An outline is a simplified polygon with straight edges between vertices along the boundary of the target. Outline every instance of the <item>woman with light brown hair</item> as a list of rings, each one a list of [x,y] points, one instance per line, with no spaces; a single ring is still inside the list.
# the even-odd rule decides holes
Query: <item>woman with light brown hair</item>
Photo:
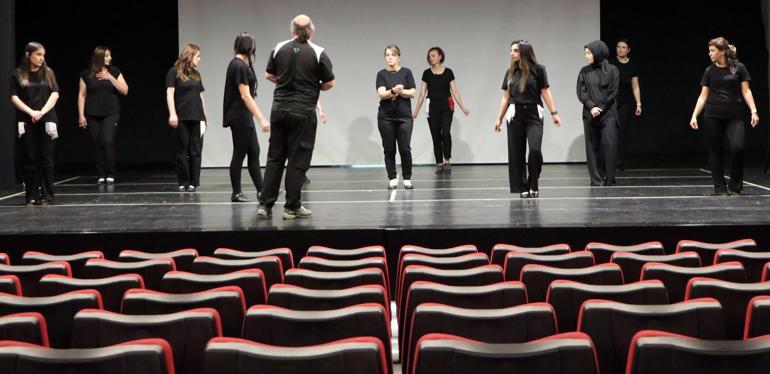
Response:
[[[741,194],[743,185],[743,154],[745,142],[745,105],[751,112],[750,126],[755,127],[759,122],[757,110],[749,84],[751,78],[746,67],[738,61],[736,48],[723,37],[717,37],[708,42],[708,54],[712,64],[706,68],[701,81],[701,91],[692,114],[690,125],[693,129],[699,129],[698,116],[704,108],[703,124],[708,138],[710,167],[715,190],[713,195]],[[729,185],[725,182],[723,145],[726,138],[732,153]]]
[[[97,46],[93,51],[89,68],[83,70],[80,77],[78,99],[77,103],[79,116],[78,123],[80,128],[88,129],[96,146],[96,167],[98,176],[97,184],[113,184],[115,180],[115,139],[120,113],[120,106],[117,94],[128,95],[128,86],[120,70],[112,64],[112,54],[109,47]]]
[[[166,95],[169,114],[168,124],[175,130],[177,148],[176,160],[178,179],[178,191],[195,192],[200,183],[201,154],[202,146],[202,130],[205,126],[206,117],[202,93],[204,89],[198,68],[201,58],[200,48],[194,44],[187,44],[183,49],[177,61],[167,74],[166,83],[167,88]]]

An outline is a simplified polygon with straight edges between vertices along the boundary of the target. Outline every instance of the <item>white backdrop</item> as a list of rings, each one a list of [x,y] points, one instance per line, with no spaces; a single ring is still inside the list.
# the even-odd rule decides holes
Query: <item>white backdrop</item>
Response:
[[[454,163],[478,163],[507,162],[505,133],[495,134],[492,129],[501,94],[502,77],[510,62],[509,49],[512,40],[522,38],[532,42],[539,62],[547,66],[552,92],[564,125],[558,129],[546,118],[543,148],[545,162],[585,161],[580,105],[575,94],[576,76],[585,63],[582,50],[586,43],[600,37],[599,0],[446,0],[441,2],[429,0],[315,0],[250,1],[246,0],[179,0],[179,26],[180,48],[187,43],[197,43],[202,49],[201,71],[206,89],[204,95],[211,124],[204,137],[203,166],[228,166],[232,150],[230,131],[221,127],[224,79],[227,65],[232,56],[233,41],[239,32],[246,31],[254,34],[258,45],[255,66],[259,82],[257,104],[269,117],[274,85],[263,77],[268,54],[276,43],[289,38],[289,22],[296,15],[302,13],[311,16],[316,27],[314,42],[326,48],[334,66],[337,86],[321,95],[321,101],[330,120],[319,127],[312,165],[382,164],[382,150],[376,120],[378,101],[375,88],[375,73],[384,67],[383,49],[387,44],[396,43],[402,51],[401,65],[411,69],[419,86],[422,71],[428,67],[425,57],[427,50],[434,45],[442,46],[447,56],[445,65],[453,69],[462,99],[471,112],[469,118],[456,109],[452,127]],[[423,109],[413,131],[412,147],[414,163],[430,164],[435,162],[426,118]],[[268,134],[260,132],[261,160],[263,164],[268,145]]]

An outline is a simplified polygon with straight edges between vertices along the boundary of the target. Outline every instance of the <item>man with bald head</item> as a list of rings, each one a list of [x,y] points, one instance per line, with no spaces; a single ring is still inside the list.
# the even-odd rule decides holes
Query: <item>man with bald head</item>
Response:
[[[271,115],[271,132],[263,185],[259,200],[258,217],[269,218],[274,204],[277,199],[284,168],[286,169],[285,188],[286,194],[283,215],[284,219],[306,218],[312,216],[312,212],[303,206],[301,200],[301,190],[312,155],[315,139],[317,123],[315,108],[321,91],[330,90],[334,85],[334,75],[332,71],[332,64],[324,49],[310,41],[315,30],[312,20],[307,15],[299,15],[291,21],[290,28],[292,39],[278,43],[270,55],[266,70],[266,78],[276,84]]]

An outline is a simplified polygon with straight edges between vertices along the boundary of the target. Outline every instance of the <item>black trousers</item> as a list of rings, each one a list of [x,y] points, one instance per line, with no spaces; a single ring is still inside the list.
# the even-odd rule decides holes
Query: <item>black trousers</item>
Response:
[[[516,112],[514,117],[507,125],[509,184],[511,193],[525,192],[531,190],[538,190],[539,176],[542,169],[543,159],[542,152],[543,124],[536,104],[529,104],[525,105],[516,105]],[[527,160],[525,157],[527,146],[529,144],[529,154]]]
[[[115,140],[119,118],[119,113],[107,116],[87,116],[86,119],[89,131],[96,146],[96,152],[95,156],[97,173],[99,177],[104,178],[108,176],[115,176]]]
[[[316,111],[299,112],[271,111],[271,130],[265,175],[265,182],[259,200],[260,204],[272,208],[278,197],[280,185],[284,170],[286,168],[285,186],[286,196],[285,209],[298,209],[301,205],[301,189],[311,160],[314,147],[317,125]]]
[[[446,105],[443,106],[435,105],[431,101],[429,112],[428,122],[433,144],[434,154],[437,164],[443,163],[443,160],[451,160],[452,141],[450,133],[453,116],[453,111]]]
[[[587,165],[590,179],[591,186],[608,185],[613,185],[615,181],[616,170],[617,164],[616,159],[618,136],[618,128],[616,116],[601,116],[597,118],[584,118],[584,133],[585,137]]]
[[[618,120],[617,118],[618,126],[618,137],[616,158],[617,160],[617,166],[620,170],[625,168],[625,147],[628,142],[627,137],[628,126],[629,126],[635,115],[636,106],[635,101],[622,101],[618,100]]]
[[[54,195],[53,187],[54,183],[54,142],[45,130],[45,123],[41,122],[25,124],[25,134],[21,136],[21,142],[23,150],[24,162],[24,173],[23,173],[26,189],[25,194],[27,201],[41,199],[52,200]]]
[[[239,123],[233,120],[230,125],[233,147],[233,151],[231,161],[229,168],[230,178],[233,194],[242,193],[241,184],[241,176],[243,161],[248,155],[247,167],[251,178],[258,192],[262,189],[262,178],[259,160],[259,154],[260,150],[256,130],[253,119],[249,118],[247,122]]]
[[[744,161],[745,127],[743,119],[727,119],[715,118],[703,116],[703,126],[706,132],[709,148],[709,157],[711,172],[716,192],[723,192],[727,190],[728,186],[725,180],[724,173],[724,143],[726,138],[730,150],[732,154],[732,159],[730,165],[730,179],[729,186],[730,190],[738,192],[742,191],[744,171],[743,166]]]
[[[398,118],[378,118],[378,128],[381,135],[384,152],[384,158],[388,179],[396,179],[396,164],[395,157],[397,148],[401,158],[402,176],[405,180],[411,179],[412,171],[412,163],[411,148],[410,144],[413,127],[413,121],[411,117],[402,117]]]
[[[200,185],[200,177],[202,146],[202,138],[200,132],[200,121],[180,121],[177,127],[174,131],[176,136],[176,161],[179,186],[185,186],[192,185],[196,187]]]

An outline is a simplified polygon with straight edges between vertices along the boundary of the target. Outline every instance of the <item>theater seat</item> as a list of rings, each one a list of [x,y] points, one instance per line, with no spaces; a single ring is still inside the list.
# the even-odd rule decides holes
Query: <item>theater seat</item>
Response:
[[[667,304],[666,288],[659,280],[643,281],[622,285],[614,285],[606,286],[590,285],[564,280],[557,280],[552,282],[547,295],[547,302],[554,306],[556,313],[559,332],[568,332],[576,330],[580,308],[583,302],[590,299],[598,299],[622,302],[632,304],[652,305],[657,304]]]
[[[47,326],[45,319],[39,312],[26,312],[24,313],[11,314],[0,317],[0,341],[7,340],[18,341],[47,347],[49,346]]]
[[[744,335],[744,339],[746,339],[770,334],[770,296],[756,296],[750,300],[747,309]]]
[[[716,252],[720,249],[737,249],[747,251],[754,251],[758,248],[756,242],[752,239],[742,239],[736,241],[721,243],[713,243],[690,240],[680,240],[677,245],[676,249],[676,253],[690,251],[698,253],[701,258],[701,263],[704,265],[708,265],[713,263]]]
[[[88,260],[84,268],[84,273],[87,278],[106,278],[126,274],[133,273],[141,275],[144,282],[145,287],[152,290],[160,290],[163,275],[168,272],[176,269],[174,260],[169,258],[163,258],[132,262],[124,262],[96,259]]]
[[[355,260],[374,257],[388,258],[384,247],[377,245],[367,246],[356,248],[345,249],[341,248],[332,248],[314,245],[308,248],[306,255],[307,256],[317,257],[332,260]]]
[[[162,339],[143,339],[108,347],[88,349],[58,349],[43,347],[21,342],[5,341],[0,342],[0,365],[3,369],[3,374],[51,374],[74,373],[103,374],[175,374],[170,345]]]
[[[560,334],[526,343],[502,344],[490,344],[446,334],[430,334],[425,336],[417,343],[413,374],[459,374],[474,373],[497,374],[522,373],[555,374],[598,374],[599,370],[593,345],[589,337],[585,334],[573,332],[573,333]]]
[[[461,308],[435,303],[422,303],[415,310],[407,345],[404,349],[405,355],[401,357],[403,374],[409,374],[413,368],[413,354],[420,339],[427,334],[437,333],[454,335],[487,343],[503,344],[510,343],[522,343],[539,339],[556,334],[556,324],[554,312],[550,304],[542,303],[536,303],[496,309],[473,309]]]
[[[378,339],[370,337],[360,337],[307,347],[281,347],[262,344],[242,339],[220,338],[212,339],[206,350],[206,374],[248,374],[255,373],[254,368],[260,368],[260,372],[275,374],[303,373],[324,374],[387,374],[390,363],[386,360],[384,347]]]
[[[382,305],[373,303],[352,306],[340,309],[323,311],[296,311],[268,305],[255,306],[248,310],[244,324],[243,333],[243,338],[260,343],[277,346],[296,347],[317,345],[343,339],[367,336],[377,338],[382,342],[385,352],[386,362],[391,363],[391,340],[389,315]],[[392,365],[388,365],[388,373],[392,373]]]
[[[135,288],[144,288],[144,283],[142,277],[137,274],[124,274],[106,278],[88,279],[73,278],[60,275],[49,274],[43,277],[40,281],[40,285],[42,296],[54,296],[73,291],[91,289],[99,291],[102,299],[104,309],[110,311],[119,312],[123,296],[127,290]]]
[[[293,254],[290,248],[284,247],[271,249],[256,251],[244,251],[228,248],[216,248],[212,256],[219,258],[228,259],[246,259],[273,256],[279,257],[282,267],[285,271],[294,267],[294,261]]]
[[[622,272],[619,266],[615,264],[606,263],[589,267],[576,269],[564,269],[535,264],[525,265],[522,269],[520,278],[522,283],[525,285],[529,302],[541,302],[545,301],[547,292],[551,282],[559,279],[577,281],[585,284],[602,285],[622,285],[624,281]]]
[[[318,257],[306,256],[299,261],[298,268],[320,272],[343,272],[352,271],[370,268],[376,268],[381,270],[385,276],[387,285],[390,278],[388,268],[387,259],[380,257],[373,257],[355,260],[330,260]]]
[[[520,282],[514,281],[478,286],[457,286],[447,285],[426,281],[416,281],[409,287],[403,307],[399,309],[399,345],[402,359],[409,343],[413,320],[413,313],[419,306],[425,303],[433,303],[469,309],[498,309],[527,304],[527,294],[524,285]]]
[[[178,294],[171,294],[148,290],[136,289],[127,291],[124,297],[122,308],[122,313],[126,314],[141,315],[166,314],[201,308],[211,308],[217,311],[221,317],[223,336],[236,337],[241,335],[242,324],[245,313],[245,304],[243,300],[243,294],[240,288],[231,286],[218,288],[196,293]]]
[[[468,244],[447,248],[430,248],[412,245],[405,245],[400,248],[397,261],[397,264],[400,264],[404,256],[411,254],[419,254],[432,257],[456,257],[468,254],[477,253],[479,249],[474,245]],[[396,273],[399,277],[402,272],[403,268],[397,266]]]
[[[267,299],[267,294],[264,275],[260,269],[247,269],[219,275],[207,275],[176,271],[166,273],[163,278],[162,291],[170,293],[193,293],[226,286],[238,286],[243,292],[247,308],[253,305],[264,304]]]
[[[58,348],[66,348],[70,346],[72,334],[73,317],[81,309],[102,309],[101,297],[98,292],[93,290],[80,290],[71,292],[56,296],[44,297],[25,297],[6,295],[0,295],[0,315],[33,312],[40,313],[45,319],[48,331],[50,346]]]
[[[579,251],[561,255],[536,255],[527,253],[515,252],[511,252],[506,255],[504,270],[505,280],[520,280],[521,271],[524,266],[530,264],[539,264],[558,268],[571,269],[589,267],[595,265],[593,254],[587,251]]]
[[[596,263],[599,264],[610,262],[611,258],[613,254],[622,252],[633,253],[641,255],[665,255],[665,251],[662,243],[658,241],[649,242],[631,245],[616,245],[598,242],[593,242],[589,243],[585,246],[585,250],[593,253]]]
[[[240,270],[251,269],[260,269],[264,274],[267,290],[274,284],[283,283],[284,279],[284,272],[281,259],[276,256],[269,256],[245,259],[224,259],[206,256],[202,256],[194,260],[192,272],[197,274],[216,275],[226,274]]]
[[[35,265],[0,265],[0,275],[14,275],[21,281],[21,290],[24,296],[36,296],[40,295],[39,288],[39,282],[40,278],[47,274],[58,274],[66,276],[72,276],[71,269],[68,263],[64,262],[53,262]]]
[[[321,272],[295,268],[287,271],[285,277],[285,284],[288,284],[310,289],[325,290],[336,290],[365,285],[379,285],[387,290],[389,286],[382,270],[375,268],[369,268],[351,271],[341,272]]]
[[[659,256],[653,255],[641,255],[633,253],[621,252],[612,254],[611,262],[617,264],[621,267],[624,277],[625,283],[632,283],[640,280],[641,270],[644,264],[652,262],[663,263],[677,266],[688,267],[701,267],[700,256],[694,252],[682,252],[669,255],[663,255]]]
[[[498,283],[503,281],[503,273],[501,268],[496,265],[487,265],[469,269],[459,270],[443,270],[417,265],[413,265],[404,269],[400,283],[400,287],[397,291],[396,303],[401,311],[403,306],[403,302],[410,287],[414,282],[421,281],[428,281],[446,285],[461,286],[478,286]],[[401,315],[399,311],[399,319]]]
[[[505,260],[505,256],[510,252],[515,252],[528,253],[538,255],[554,255],[567,254],[571,252],[571,248],[569,244],[563,243],[544,246],[532,247],[526,247],[508,244],[503,244],[495,244],[491,250],[490,263],[502,266],[504,266]]]
[[[314,290],[286,284],[274,285],[269,291],[268,296],[268,304],[294,310],[317,311],[337,309],[365,303],[376,303],[381,305],[385,308],[389,315],[390,302],[387,298],[387,293],[381,285],[369,285],[353,287],[339,290]]]
[[[65,262],[69,264],[72,272],[72,275],[77,277],[82,276],[83,267],[89,259],[105,259],[104,254],[100,251],[88,251],[79,253],[64,255],[56,255],[33,251],[27,251],[22,255],[21,264],[24,265],[37,265],[52,262]]]
[[[0,251],[0,264],[10,265],[10,260],[9,256],[5,253],[1,253]]]
[[[749,282],[758,282],[762,281],[762,275],[764,266],[770,261],[770,252],[749,252],[732,249],[721,249],[716,252],[714,264],[718,264],[735,261],[740,262],[746,270],[747,280]]]
[[[106,311],[94,310],[83,310],[77,313],[74,318],[73,337],[72,348],[94,348],[108,346],[138,339],[151,338],[159,338],[169,343],[173,353],[176,373],[196,374],[203,373],[205,347],[209,340],[222,335],[220,316],[213,308],[199,308],[171,314],[149,315],[124,315]]]
[[[626,373],[633,374],[701,373],[730,373],[753,374],[767,373],[770,362],[770,336],[759,337],[748,340],[705,340],[661,331],[645,330],[636,334],[631,343]]]
[[[600,300],[589,300],[583,303],[579,316],[578,331],[588,334],[594,343],[598,356],[601,374],[624,374],[629,344],[636,333],[643,330],[656,329],[704,339],[724,339],[722,306],[714,299],[705,298],[691,300],[669,305],[639,305]]]
[[[21,281],[17,276],[13,275],[0,275],[0,293],[4,293],[9,294],[20,296],[22,295]]]
[[[696,268],[688,267],[681,267],[667,264],[653,263],[645,264],[642,271],[642,280],[649,280],[656,279],[662,281],[666,287],[669,300],[672,303],[684,300],[687,284],[690,279],[697,277],[703,277],[734,282],[746,282],[746,272],[742,265],[738,262],[730,262],[721,264]]]
[[[143,261],[156,259],[169,258],[173,259],[177,270],[188,271],[191,269],[193,260],[198,257],[198,251],[193,248],[186,248],[165,252],[146,252],[134,250],[122,250],[119,255],[119,261]]]
[[[724,312],[725,329],[726,339],[741,339],[744,335],[746,316],[746,312],[749,301],[755,296],[770,295],[770,282],[748,283],[737,283],[706,278],[692,278],[688,284],[686,294],[686,299],[710,297],[716,299],[722,304]]]

